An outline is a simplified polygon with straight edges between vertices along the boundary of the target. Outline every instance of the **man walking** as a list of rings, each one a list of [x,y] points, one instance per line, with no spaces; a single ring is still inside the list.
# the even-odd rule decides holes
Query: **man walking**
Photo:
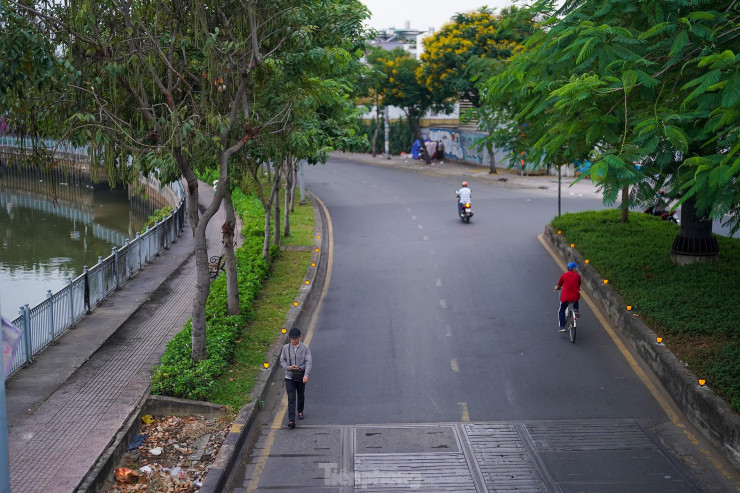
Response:
[[[288,397],[288,410],[289,420],[288,427],[295,428],[296,408],[298,420],[304,418],[303,410],[304,410],[305,385],[308,381],[312,365],[312,360],[310,350],[308,346],[300,342],[301,336],[301,331],[297,328],[292,328],[289,332],[290,343],[284,345],[281,351],[280,362],[281,366],[285,369],[285,384]]]

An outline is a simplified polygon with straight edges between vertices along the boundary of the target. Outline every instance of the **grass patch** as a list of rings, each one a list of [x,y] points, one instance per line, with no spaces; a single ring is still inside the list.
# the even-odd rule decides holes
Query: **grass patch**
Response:
[[[720,255],[718,262],[679,266],[670,261],[670,252],[673,241],[679,230],[676,226],[652,216],[631,213],[628,223],[620,223],[620,210],[606,210],[567,214],[552,221],[552,226],[562,231],[568,242],[572,243],[609,282],[655,332],[664,337],[672,351],[687,364],[694,374],[705,379],[715,392],[728,402],[733,410],[740,412],[740,305],[736,302],[740,297],[740,240],[718,236]]]

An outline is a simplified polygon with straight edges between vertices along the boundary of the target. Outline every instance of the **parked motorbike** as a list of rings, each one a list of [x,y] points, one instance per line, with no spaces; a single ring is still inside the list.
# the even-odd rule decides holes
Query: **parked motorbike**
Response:
[[[461,220],[465,222],[465,223],[469,223],[470,219],[474,214],[472,211],[471,204],[472,203],[469,202],[461,204],[459,215]]]
[[[675,216],[675,211],[666,210],[662,208],[661,200],[665,193],[661,190],[657,195],[655,204],[645,209],[643,213],[655,216],[659,216],[663,220],[672,222],[675,224],[679,224],[679,220]]]

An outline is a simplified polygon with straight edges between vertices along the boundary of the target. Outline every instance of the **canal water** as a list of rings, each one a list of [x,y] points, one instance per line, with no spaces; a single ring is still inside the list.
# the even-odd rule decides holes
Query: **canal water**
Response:
[[[143,229],[149,216],[156,207],[149,200],[121,187],[111,189],[107,181],[93,183],[85,173],[43,173],[15,164],[10,166],[0,158],[0,312],[8,319],[16,318],[20,306],[27,304],[32,307],[44,300],[48,289],[55,292],[83,272],[85,266],[91,267],[97,263],[99,257],[109,257],[113,248],[121,246]]]

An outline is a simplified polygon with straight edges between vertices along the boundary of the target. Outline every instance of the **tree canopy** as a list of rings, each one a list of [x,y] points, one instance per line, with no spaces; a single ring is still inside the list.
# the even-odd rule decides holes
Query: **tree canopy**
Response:
[[[296,0],[217,2],[131,2],[116,0],[25,3],[11,0],[1,13],[3,25],[13,29],[8,39],[29,39],[46,51],[13,71],[11,81],[2,81],[3,104],[13,128],[19,128],[18,122],[32,121],[43,107],[46,119],[57,126],[35,134],[42,137],[55,136],[90,145],[93,167],[104,166],[111,177],[126,180],[139,173],[154,174],[166,183],[183,177],[187,182],[188,217],[194,232],[198,275],[193,312],[193,359],[206,358],[204,309],[209,287],[204,229],[228,194],[234,173],[244,173],[243,163],[279,162],[289,152],[317,161],[353,134],[347,125],[355,111],[349,98],[366,37],[361,24],[369,12],[358,0],[331,0],[319,2]],[[195,171],[217,167],[220,181],[209,207],[200,214],[198,208],[198,187]],[[41,69],[63,73],[40,92],[25,91],[28,78]],[[234,271],[227,255],[227,273]],[[30,59],[28,52],[13,51]]]
[[[720,1],[692,2],[685,0],[651,0],[637,3],[626,0],[582,1],[567,1],[558,12],[551,1],[540,1],[533,6],[533,15],[543,20],[538,30],[526,44],[524,53],[513,58],[504,71],[489,78],[481,85],[486,105],[508,109],[511,120],[531,124],[534,153],[540,153],[547,162],[562,163],[590,159],[594,161],[587,175],[604,189],[606,202],[615,202],[618,191],[634,184],[645,190],[642,199],[663,186],[689,210],[696,208],[697,217],[719,217],[736,210],[740,201],[737,178],[740,171],[738,115],[740,100],[740,76],[737,51],[739,15],[734,3]],[[740,215],[730,218],[733,232],[740,227]]]
[[[423,40],[424,52],[419,56],[422,64],[420,77],[423,85],[433,91],[457,96],[469,100],[474,106],[478,106],[478,91],[473,82],[468,68],[471,57],[479,57],[499,61],[507,59],[523,50],[523,44],[533,31],[532,24],[522,15],[516,15],[520,11],[515,7],[504,9],[499,15],[485,6],[475,11],[457,14],[438,31]]]

